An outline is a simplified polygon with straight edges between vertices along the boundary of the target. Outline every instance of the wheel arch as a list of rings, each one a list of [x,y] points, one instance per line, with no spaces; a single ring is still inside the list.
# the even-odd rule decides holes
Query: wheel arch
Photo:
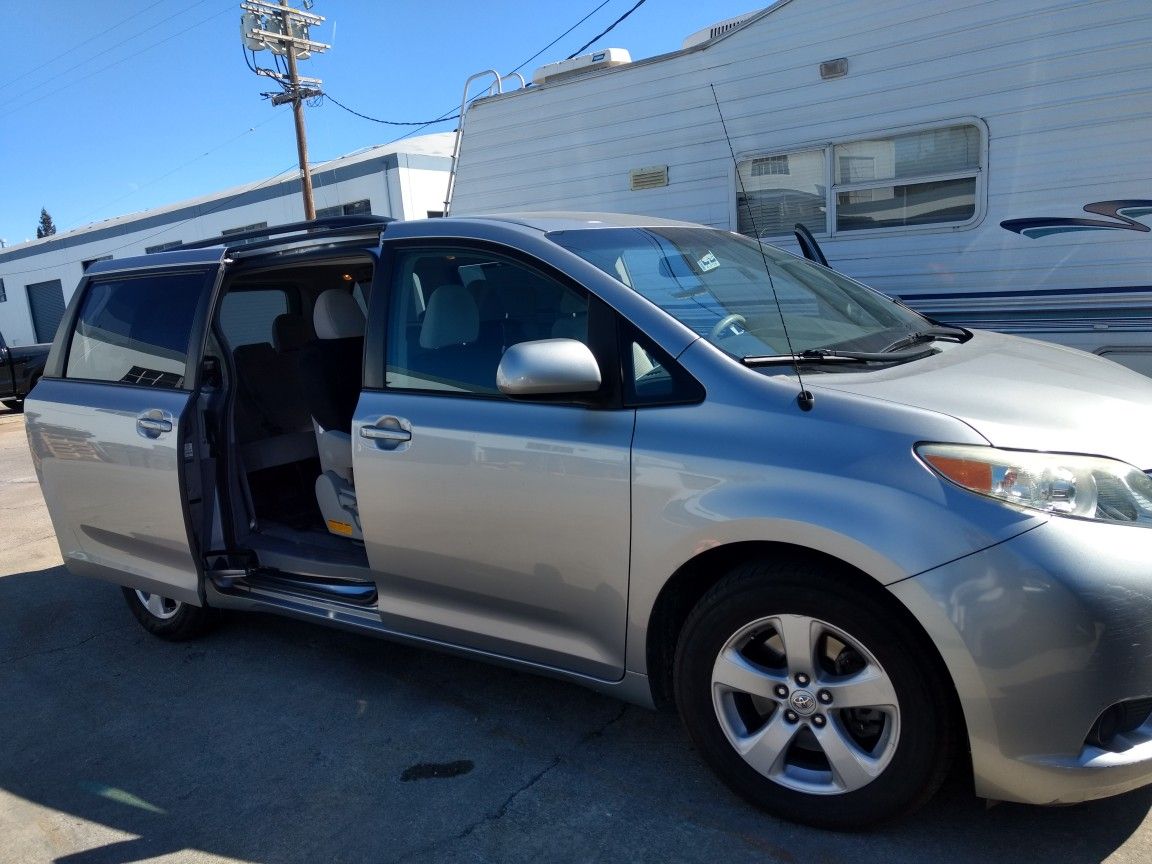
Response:
[[[943,689],[963,747],[968,748],[967,723],[954,680],[938,649],[926,630],[908,608],[875,578],[857,567],[836,557],[812,548],[779,541],[744,541],[726,544],[705,550],[684,563],[665,583],[658,595],[648,618],[646,650],[647,672],[654,702],[660,710],[674,711],[674,661],[678,642],[689,614],[709,590],[736,567],[754,560],[769,557],[804,562],[820,568],[825,575],[870,593],[905,624],[923,650]]]

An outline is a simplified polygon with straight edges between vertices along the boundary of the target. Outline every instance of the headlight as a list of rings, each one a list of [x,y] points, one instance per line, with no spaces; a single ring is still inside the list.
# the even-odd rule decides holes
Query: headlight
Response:
[[[1088,456],[1004,450],[991,447],[943,444],[922,444],[915,451],[929,467],[944,478],[966,489],[1007,503],[1055,514],[1117,523],[1136,524],[1152,527],[1152,479],[1136,468],[1121,461]]]

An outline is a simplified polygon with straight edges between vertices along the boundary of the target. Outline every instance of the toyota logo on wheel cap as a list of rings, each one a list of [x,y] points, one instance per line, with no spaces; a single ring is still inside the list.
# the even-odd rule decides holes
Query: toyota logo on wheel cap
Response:
[[[789,702],[794,711],[798,714],[807,716],[811,714],[815,711],[817,704],[815,697],[807,691],[803,690],[795,690],[790,697]]]

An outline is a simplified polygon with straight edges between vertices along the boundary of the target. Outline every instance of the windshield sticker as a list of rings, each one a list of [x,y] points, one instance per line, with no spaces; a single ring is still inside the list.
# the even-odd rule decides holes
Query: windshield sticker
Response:
[[[702,272],[707,272],[719,267],[720,263],[712,252],[709,251],[697,261],[697,265]]]

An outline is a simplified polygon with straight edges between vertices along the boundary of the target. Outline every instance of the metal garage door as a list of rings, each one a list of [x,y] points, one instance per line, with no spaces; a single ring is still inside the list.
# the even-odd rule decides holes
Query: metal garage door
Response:
[[[54,337],[57,327],[65,311],[65,304],[60,279],[38,283],[28,284],[27,291],[37,343],[51,342]]]

